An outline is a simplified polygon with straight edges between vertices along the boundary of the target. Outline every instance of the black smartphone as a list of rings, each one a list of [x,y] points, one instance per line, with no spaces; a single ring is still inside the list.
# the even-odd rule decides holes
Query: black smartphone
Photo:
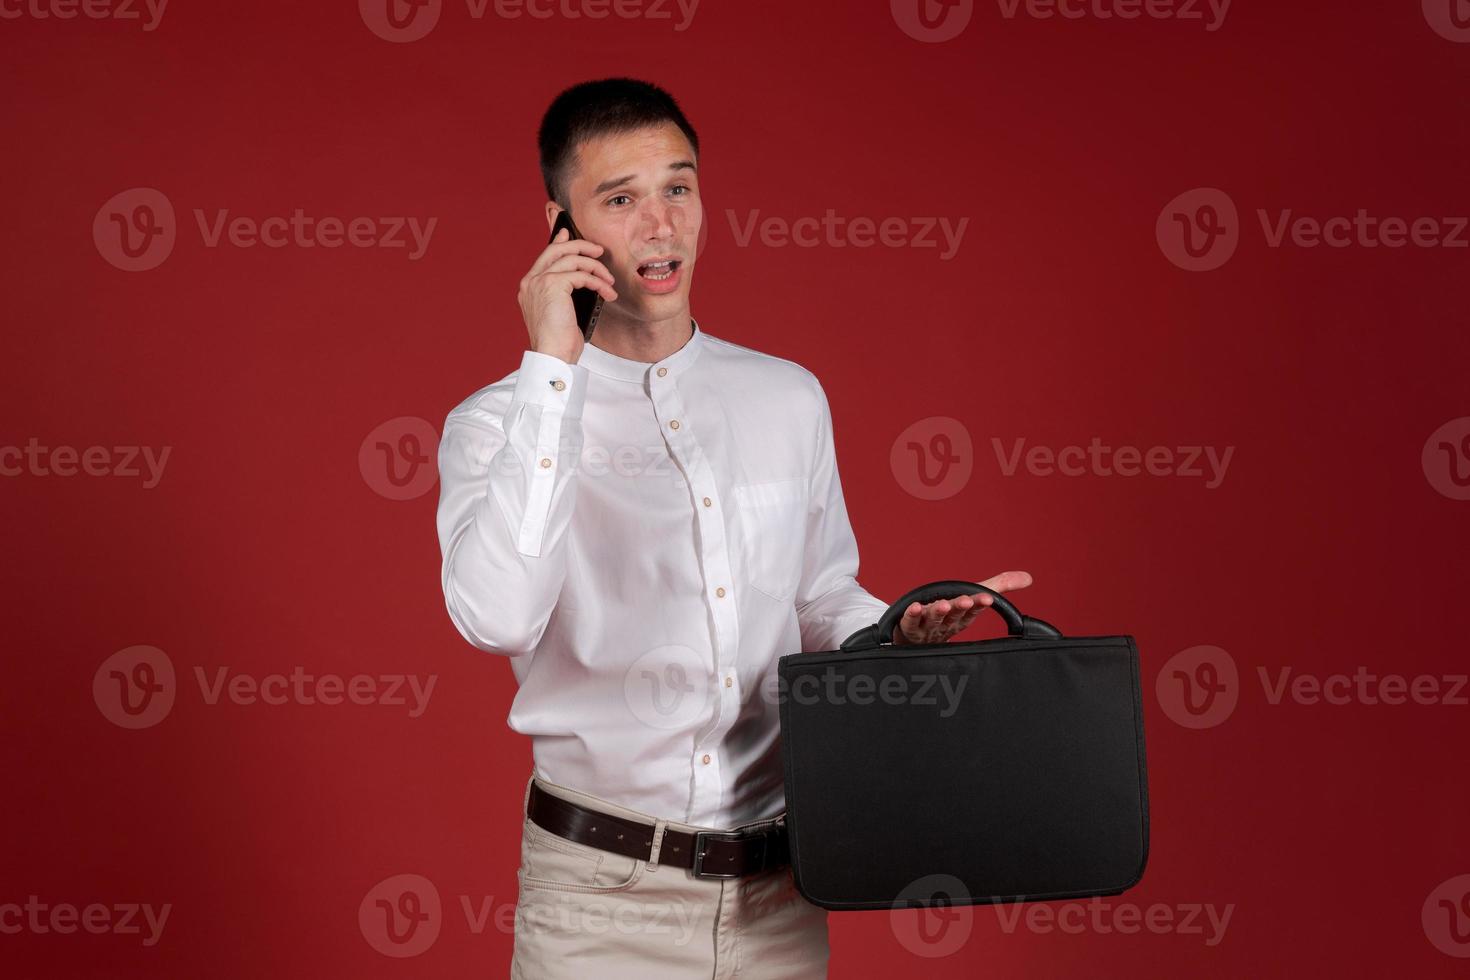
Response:
[[[604,297],[595,290],[584,287],[578,287],[573,290],[571,296],[575,311],[577,322],[584,335],[584,341],[590,340],[602,308]],[[582,238],[567,210],[561,210],[556,217],[550,237],[553,242],[563,227],[569,231],[569,240]]]

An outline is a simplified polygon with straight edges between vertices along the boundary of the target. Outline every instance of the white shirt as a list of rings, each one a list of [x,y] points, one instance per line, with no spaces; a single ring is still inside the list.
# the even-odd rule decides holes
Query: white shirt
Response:
[[[725,829],[776,815],[784,806],[775,661],[784,654],[836,649],[851,632],[876,622],[887,606],[855,581],[859,558],[837,474],[830,409],[818,379],[799,364],[709,336],[695,323],[687,344],[658,363],[635,362],[586,344],[576,364],[527,350],[518,371],[468,397],[446,419],[438,457],[441,491],[437,520],[446,608],[460,633],[477,648],[507,656],[519,685],[507,722],[531,737],[535,770],[543,778],[663,819]]]

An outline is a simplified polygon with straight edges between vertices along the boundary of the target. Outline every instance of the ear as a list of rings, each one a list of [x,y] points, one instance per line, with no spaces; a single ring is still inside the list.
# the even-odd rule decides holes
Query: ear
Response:
[[[558,214],[563,210],[560,205],[554,201],[548,200],[545,204],[548,233],[554,225]]]

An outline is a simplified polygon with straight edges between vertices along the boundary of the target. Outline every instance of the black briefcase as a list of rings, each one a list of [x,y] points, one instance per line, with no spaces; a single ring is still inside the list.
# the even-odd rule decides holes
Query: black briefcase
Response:
[[[778,659],[780,716],[790,854],[796,887],[809,901],[832,911],[1069,899],[1117,894],[1139,883],[1148,854],[1148,804],[1138,651],[1132,636],[1064,637],[1053,625],[1021,614],[1005,597],[973,582],[947,580],[921,585],[894,603],[877,623],[851,634],[836,652],[789,654]],[[1010,635],[988,641],[893,646],[892,631],[909,604],[989,591]]]

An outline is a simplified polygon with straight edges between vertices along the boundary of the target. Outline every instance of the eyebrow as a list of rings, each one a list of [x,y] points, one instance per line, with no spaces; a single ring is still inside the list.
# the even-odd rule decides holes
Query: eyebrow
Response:
[[[616,188],[633,180],[635,176],[630,174],[622,177],[610,179],[599,184],[593,191],[593,196],[597,196]],[[695,163],[690,160],[683,160],[670,164],[669,170],[674,171],[689,170],[693,171],[697,170]]]

